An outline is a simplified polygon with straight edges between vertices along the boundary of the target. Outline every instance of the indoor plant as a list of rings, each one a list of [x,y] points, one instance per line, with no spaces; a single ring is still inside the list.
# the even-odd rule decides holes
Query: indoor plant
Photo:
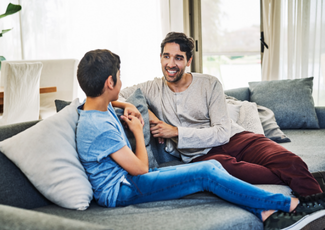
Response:
[[[0,18],[2,18],[9,15],[13,14],[21,10],[21,5],[17,5],[10,3],[9,3],[7,7],[6,12],[4,14],[0,15]],[[12,29],[4,29],[6,30],[1,30],[0,33],[0,37],[2,37],[4,33],[8,32]],[[0,70],[1,68],[1,61],[5,60],[6,59],[2,56],[0,56]]]

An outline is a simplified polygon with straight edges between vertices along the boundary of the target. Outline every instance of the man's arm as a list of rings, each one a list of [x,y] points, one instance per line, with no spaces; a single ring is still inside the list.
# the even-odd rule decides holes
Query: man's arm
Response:
[[[160,121],[151,122],[156,125],[152,125],[151,130],[154,137],[163,138],[178,137],[178,148],[182,149],[193,148],[205,148],[217,146],[227,143],[229,141],[231,134],[231,121],[228,114],[227,107],[225,99],[223,90],[220,82],[216,81],[213,85],[206,89],[211,92],[206,94],[209,95],[206,99],[207,101],[202,110],[208,110],[209,117],[210,121],[210,127],[200,127],[200,125],[192,125],[175,127]],[[196,106],[199,106],[204,103],[200,103]],[[198,117],[197,119],[202,119],[202,117]]]

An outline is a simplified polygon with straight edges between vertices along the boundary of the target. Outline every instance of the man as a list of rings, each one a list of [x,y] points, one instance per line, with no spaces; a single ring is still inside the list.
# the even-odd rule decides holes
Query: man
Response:
[[[137,88],[141,89],[147,101],[149,108],[154,114],[150,113],[151,133],[162,143],[164,139],[171,140],[174,150],[173,155],[178,155],[186,163],[210,160],[214,159],[220,162],[227,171],[232,175],[247,182],[254,184],[277,184],[288,185],[294,191],[300,195],[305,196],[322,192],[320,186],[309,172],[305,163],[296,155],[262,135],[248,132],[229,118],[224,92],[221,84],[218,79],[210,75],[195,73],[185,73],[185,68],[191,64],[194,45],[194,40],[182,33],[170,32],[161,43],[161,64],[164,77],[159,78],[121,90],[120,97],[126,98]]]

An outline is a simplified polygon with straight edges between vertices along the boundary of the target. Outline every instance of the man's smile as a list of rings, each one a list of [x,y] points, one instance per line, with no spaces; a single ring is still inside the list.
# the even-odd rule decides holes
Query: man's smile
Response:
[[[169,76],[174,76],[177,72],[179,70],[175,69],[167,69],[166,67],[166,70]]]

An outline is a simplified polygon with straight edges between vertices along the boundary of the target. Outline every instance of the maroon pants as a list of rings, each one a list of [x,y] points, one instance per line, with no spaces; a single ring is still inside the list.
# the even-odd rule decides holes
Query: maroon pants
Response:
[[[199,157],[192,160],[194,162],[209,160],[214,159],[220,162],[227,171],[232,175],[244,181],[254,184],[274,184],[287,185],[294,191],[303,196],[309,195],[322,192],[320,186],[308,170],[307,165],[303,162],[301,158],[286,149],[280,145],[262,135],[249,132],[243,132],[233,136],[227,144],[213,148],[205,155]]]

